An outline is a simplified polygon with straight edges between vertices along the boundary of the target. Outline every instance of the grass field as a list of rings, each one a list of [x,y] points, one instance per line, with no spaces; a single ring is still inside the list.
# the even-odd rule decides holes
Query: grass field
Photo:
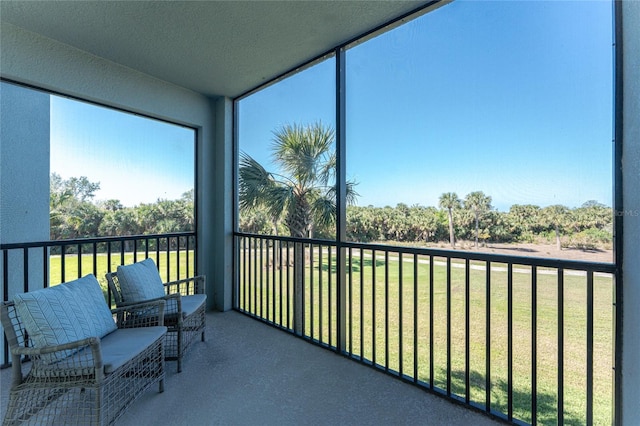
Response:
[[[347,349],[350,353],[412,378],[434,385],[464,398],[466,394],[466,344],[467,308],[469,312],[469,400],[484,407],[487,402],[487,365],[489,369],[490,403],[491,410],[507,413],[508,408],[508,276],[506,265],[492,264],[488,275],[484,263],[471,263],[468,272],[464,263],[454,261],[449,269],[444,258],[434,258],[433,266],[427,257],[419,257],[416,265],[413,256],[400,257],[392,253],[388,258],[365,249],[362,257],[354,251],[346,285]],[[579,425],[586,423],[587,303],[586,276],[566,270],[563,275],[563,350],[564,424]],[[557,425],[559,337],[558,271],[538,268],[537,273],[536,347],[537,353],[537,423]],[[288,267],[281,270],[274,265],[272,253],[252,251],[252,264],[241,269],[239,299],[242,308],[279,324],[282,310],[282,324],[293,327],[293,256],[291,251]],[[514,265],[512,289],[513,418],[532,423],[532,275],[530,267]],[[324,246],[321,255],[316,246],[313,256],[306,252],[304,308],[304,334],[312,338],[336,346],[337,325],[335,256]],[[612,389],[613,281],[612,276],[596,274],[594,278],[594,331],[593,366],[594,424],[611,424]],[[451,272],[449,290],[447,284],[447,270]],[[469,301],[466,305],[467,272]]]
[[[112,255],[110,261],[106,254],[97,254],[94,271],[93,254],[81,255],[81,265],[78,264],[78,256],[74,254],[65,254],[64,271],[63,275],[62,260],[61,255],[53,255],[49,257],[49,283],[53,285],[89,274],[95,274],[106,296],[107,285],[105,275],[109,271],[115,271],[118,265],[134,263],[134,253],[125,253],[123,259],[119,253]],[[193,250],[189,252],[188,263],[186,253],[183,249],[178,257],[177,252],[171,251],[168,256],[166,251],[161,251],[158,257],[155,252],[149,252],[149,257],[153,259],[159,267],[160,276],[164,282],[170,281],[194,275],[195,268],[194,263],[195,259]],[[139,261],[145,259],[145,252],[136,253],[135,260]],[[167,265],[167,257],[169,261]]]

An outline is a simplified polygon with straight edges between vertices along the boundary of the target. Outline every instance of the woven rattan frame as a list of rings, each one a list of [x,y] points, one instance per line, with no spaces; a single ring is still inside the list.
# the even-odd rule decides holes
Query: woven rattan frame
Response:
[[[206,294],[206,279],[203,275],[165,283],[164,288],[167,295],[163,298],[166,302],[165,312],[178,314],[166,314],[163,322],[168,329],[165,339],[165,359],[169,361],[177,361],[177,371],[181,373],[183,357],[189,347],[196,339],[199,334],[201,341],[205,342],[205,311],[206,307],[204,302],[191,314],[187,316],[182,314],[182,298],[199,294]],[[106,273],[106,278],[117,307],[127,307],[126,303],[123,299],[117,272]]]
[[[100,339],[92,337],[65,344],[40,348],[34,348],[24,329],[13,302],[4,302],[0,307],[0,318],[10,348],[12,364],[12,380],[9,401],[2,425],[27,424],[76,425],[105,425],[114,423],[138,397],[155,384],[159,384],[159,392],[164,392],[164,337],[160,336],[142,352],[109,374],[104,373]],[[118,329],[138,327],[163,326],[164,303],[153,302],[112,310]],[[76,353],[54,364],[47,364],[43,355],[71,349]],[[22,368],[30,364],[30,371],[23,376]]]

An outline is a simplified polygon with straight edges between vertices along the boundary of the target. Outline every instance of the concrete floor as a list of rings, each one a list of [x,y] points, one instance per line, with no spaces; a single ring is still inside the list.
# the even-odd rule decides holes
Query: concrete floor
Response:
[[[236,312],[208,314],[207,342],[195,342],[185,359],[182,373],[176,374],[175,362],[168,362],[164,393],[160,394],[154,388],[141,397],[119,421],[118,425],[329,425],[471,425],[478,426],[503,424],[481,414],[445,400],[379,372],[256,321]],[[1,405],[4,411],[10,380],[10,369],[0,371],[2,392]]]

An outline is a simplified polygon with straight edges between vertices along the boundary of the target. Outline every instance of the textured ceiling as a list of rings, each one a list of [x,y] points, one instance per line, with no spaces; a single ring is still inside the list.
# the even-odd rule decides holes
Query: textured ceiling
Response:
[[[235,97],[353,38],[419,7],[428,2],[420,1],[182,1],[3,1],[0,5],[1,20],[164,80],[210,96],[221,95]]]

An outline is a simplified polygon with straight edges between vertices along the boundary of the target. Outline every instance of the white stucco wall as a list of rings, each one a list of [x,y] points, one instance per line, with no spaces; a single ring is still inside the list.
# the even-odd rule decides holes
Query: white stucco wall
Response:
[[[640,424],[640,1],[623,1],[623,11],[623,141],[623,221],[623,303],[622,394],[622,416],[623,424],[631,426]]]
[[[0,243],[5,244],[21,242],[30,242],[45,241],[49,239],[49,139],[50,127],[49,122],[50,110],[49,95],[41,92],[23,89],[9,83],[0,83]],[[9,265],[16,265],[8,271],[8,294],[4,295],[4,265],[0,261],[0,291],[3,298],[9,298],[14,294],[24,291],[23,250],[10,250],[8,254]],[[46,259],[41,250],[28,250],[28,277],[34,288],[42,288],[44,284],[43,265]]]
[[[49,239],[49,124],[50,108],[48,95],[34,91],[26,91],[8,83],[0,83],[0,243],[7,244],[18,242],[44,241]],[[8,252],[9,265],[15,265],[7,271],[7,282],[8,294],[4,294],[4,264],[0,261],[0,292],[3,300],[23,291],[25,272],[23,250],[12,250]],[[44,284],[43,264],[47,260],[41,250],[28,250],[28,277],[34,288],[41,288]],[[4,354],[0,352],[0,363],[5,363]]]
[[[232,228],[225,221],[215,220],[214,212],[227,212],[231,217],[231,184],[230,165],[226,164],[225,152],[231,152],[231,139],[225,140],[228,132],[216,132],[216,105],[220,100],[210,98],[152,77],[3,22],[0,31],[2,47],[0,51],[0,73],[2,77],[68,95],[193,127],[198,130],[197,150],[198,154],[198,173],[197,196],[200,203],[197,211],[199,248],[198,255],[198,272],[207,275],[207,285],[209,308],[213,307],[214,302],[227,300],[224,295],[231,290],[231,276],[227,275],[231,268],[232,247],[225,245],[231,242]],[[215,308],[226,310],[232,306],[221,302]]]

